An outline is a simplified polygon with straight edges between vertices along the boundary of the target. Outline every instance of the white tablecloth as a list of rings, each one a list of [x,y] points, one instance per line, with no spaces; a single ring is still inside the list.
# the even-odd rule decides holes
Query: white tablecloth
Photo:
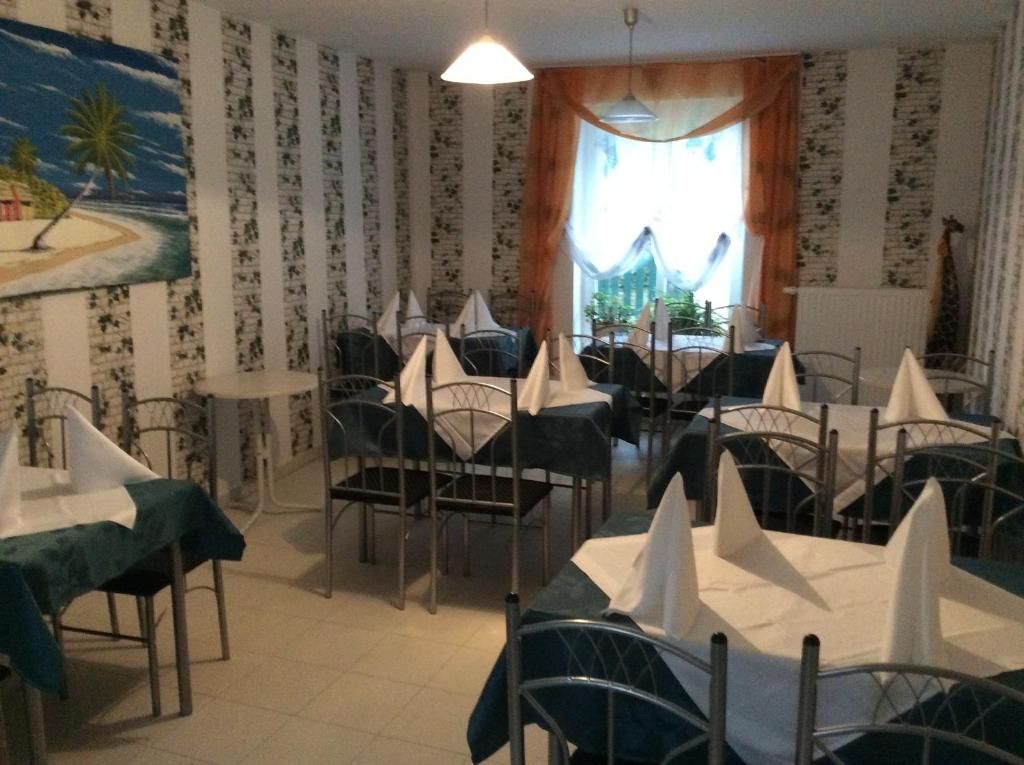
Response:
[[[703,350],[723,352],[727,350],[728,338],[720,336],[673,334],[672,351],[670,355],[667,344],[661,341],[656,341],[652,364],[652,353],[649,348],[635,351],[645,365],[652,369],[658,380],[667,387],[669,383],[669,360],[671,356],[672,392],[677,392],[692,381],[700,372],[718,357],[716,353],[707,353]],[[752,342],[745,345],[745,351],[771,350],[776,347],[769,343]]]

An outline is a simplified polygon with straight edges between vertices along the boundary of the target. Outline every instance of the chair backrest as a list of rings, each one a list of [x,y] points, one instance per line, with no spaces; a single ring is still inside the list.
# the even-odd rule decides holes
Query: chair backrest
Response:
[[[423,338],[427,338],[431,344],[436,338],[437,325],[425,324],[413,325],[413,328],[405,328],[407,319],[401,310],[397,313],[396,328],[396,338],[394,346],[399,357],[399,369],[410,358]],[[450,334],[449,328],[446,324],[445,329],[446,336]]]
[[[460,362],[467,373],[474,375],[505,377],[518,377],[524,374],[524,330],[501,329],[466,331],[464,324],[460,329],[458,344]]]
[[[720,347],[715,347],[686,340],[672,334],[670,350],[674,357],[674,363],[667,367],[668,381],[667,387],[673,390],[681,390],[690,396],[700,399],[708,400],[718,396],[730,396],[734,394],[735,380],[735,355],[731,350],[734,338],[731,327]],[[679,375],[683,376],[681,380],[674,379]]]
[[[217,445],[214,398],[208,397],[201,403],[185,399],[162,397],[136,399],[127,391],[122,391],[122,424],[120,436],[122,449],[146,464],[151,469],[167,478],[182,478],[202,484],[213,499],[217,501]],[[158,454],[151,453],[157,445],[159,449]]]
[[[721,632],[712,636],[708,662],[667,642],[621,624],[577,619],[548,621],[522,625],[518,594],[506,596],[506,611],[510,755],[513,765],[524,765],[526,761],[523,725],[532,718],[548,729],[561,759],[556,761],[569,763],[569,737],[579,732],[575,711],[581,707],[594,710],[587,720],[604,719],[603,729],[587,723],[588,745],[600,750],[610,765],[633,754],[620,744],[620,734],[640,716],[662,723],[661,728],[659,763],[692,762],[722,763],[725,757],[727,640]],[[686,666],[686,671],[707,679],[708,712],[704,715],[688,700],[669,692],[679,684],[669,667]]]
[[[870,737],[871,752],[885,753],[885,761],[912,763],[985,761],[1024,765],[1024,740],[1020,735],[1020,720],[1024,719],[1024,692],[995,681],[937,667],[903,664],[869,664],[821,670],[819,661],[820,643],[816,635],[807,635],[803,643],[797,725],[796,764],[808,765],[816,759],[840,765],[845,762],[842,746],[859,733]],[[848,704],[828,706],[828,724],[819,723],[818,698],[845,696]]]
[[[614,378],[614,356],[612,352],[613,345],[607,336],[603,338],[591,335],[581,334],[565,335],[571,347],[578,357],[583,368],[591,382],[611,383]],[[552,369],[560,375],[561,361],[556,362],[552,359]],[[548,349],[555,348],[550,332],[548,338]]]
[[[851,355],[830,351],[805,351],[793,353],[794,364],[799,362],[805,367],[800,376],[804,384],[809,390],[809,395],[806,400],[822,403],[839,403],[845,399],[845,403],[856,405],[859,399],[861,348],[856,346]]]
[[[99,388],[93,384],[88,395],[65,387],[49,387],[30,378],[26,380],[25,411],[29,466],[67,469],[68,456],[65,407],[71,405],[80,408],[88,407],[90,420],[96,429],[101,429],[102,409]]]
[[[939,397],[948,402],[951,397],[963,395],[965,407],[986,414],[990,412],[994,383],[995,361],[995,351],[993,350],[984,358],[966,354],[950,353],[926,353],[918,357],[918,361],[926,368],[929,381]]]
[[[988,428],[956,420],[945,421],[917,419],[881,424],[878,408],[870,411],[867,451],[865,462],[865,491],[862,503],[862,541],[878,541],[876,531],[883,530],[885,539],[891,536],[922,490],[928,478],[935,478],[942,487],[955,548],[960,548],[960,530],[974,517],[980,524],[980,507],[992,508],[993,498],[988,490],[990,475],[997,475],[1001,422],[995,419]],[[887,479],[890,483],[887,492],[882,485]]]
[[[718,325],[728,325],[733,309],[738,307],[745,309],[758,332],[759,336],[763,337],[766,312],[766,305],[762,301],[757,307],[741,303],[736,303],[713,307],[710,301],[705,301],[705,324],[710,327]]]
[[[342,374],[363,374],[380,377],[385,364],[382,358],[382,349],[387,347],[377,333],[377,319],[375,315],[343,314],[332,318],[324,309],[321,313],[322,358],[327,378]]]
[[[774,518],[784,517],[786,532],[802,531],[820,535],[830,534],[838,444],[838,431],[828,429],[828,406],[822,404],[818,418],[798,410],[760,404],[745,405],[722,411],[720,397],[715,397],[714,417],[710,420],[705,471],[705,495],[701,510],[709,522],[717,500],[717,472],[722,450],[728,450],[733,457],[755,512],[763,526],[768,527]],[[810,528],[800,525],[801,519],[810,519]],[[738,427],[723,422],[723,415]]]
[[[329,500],[332,487],[345,478],[349,479],[349,488],[405,508],[405,413],[401,398],[400,375],[392,383],[367,375],[337,375],[329,379],[321,373],[318,385],[321,419],[321,442],[325,489]],[[385,479],[385,471],[398,470],[398,483]],[[384,397],[394,391],[395,404],[384,404]]]

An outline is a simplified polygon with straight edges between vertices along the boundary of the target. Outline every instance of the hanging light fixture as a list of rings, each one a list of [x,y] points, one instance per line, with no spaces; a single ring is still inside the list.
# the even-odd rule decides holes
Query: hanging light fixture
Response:
[[[533,78],[533,74],[506,48],[492,38],[489,32],[489,0],[484,0],[484,34],[461,53],[441,76],[442,80],[459,83],[476,84],[499,84],[525,81]]]
[[[600,117],[601,121],[611,124],[627,124],[648,123],[656,120],[657,116],[647,107],[635,97],[632,91],[632,74],[633,32],[638,20],[638,9],[627,6],[624,10],[624,21],[629,33],[629,47],[627,92],[622,99],[610,107],[604,115]]]

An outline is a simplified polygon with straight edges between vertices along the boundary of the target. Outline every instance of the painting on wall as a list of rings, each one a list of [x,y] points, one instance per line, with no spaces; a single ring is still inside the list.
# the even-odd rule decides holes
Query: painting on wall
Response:
[[[186,182],[177,73],[173,62],[137,50],[0,19],[0,297],[102,286],[177,279],[190,275],[191,267],[186,197]]]

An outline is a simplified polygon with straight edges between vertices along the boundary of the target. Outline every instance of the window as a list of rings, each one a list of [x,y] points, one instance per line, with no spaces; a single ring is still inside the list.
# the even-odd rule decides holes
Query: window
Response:
[[[584,122],[581,126],[567,239],[575,266],[575,322],[578,332],[585,328],[584,309],[596,291],[617,296],[636,312],[650,299],[694,290],[697,301],[720,305],[740,301],[744,243],[742,177],[743,169],[742,126],[738,125],[705,137],[666,143],[651,143],[620,138]],[[716,243],[723,232],[732,242],[722,257],[716,257]]]

